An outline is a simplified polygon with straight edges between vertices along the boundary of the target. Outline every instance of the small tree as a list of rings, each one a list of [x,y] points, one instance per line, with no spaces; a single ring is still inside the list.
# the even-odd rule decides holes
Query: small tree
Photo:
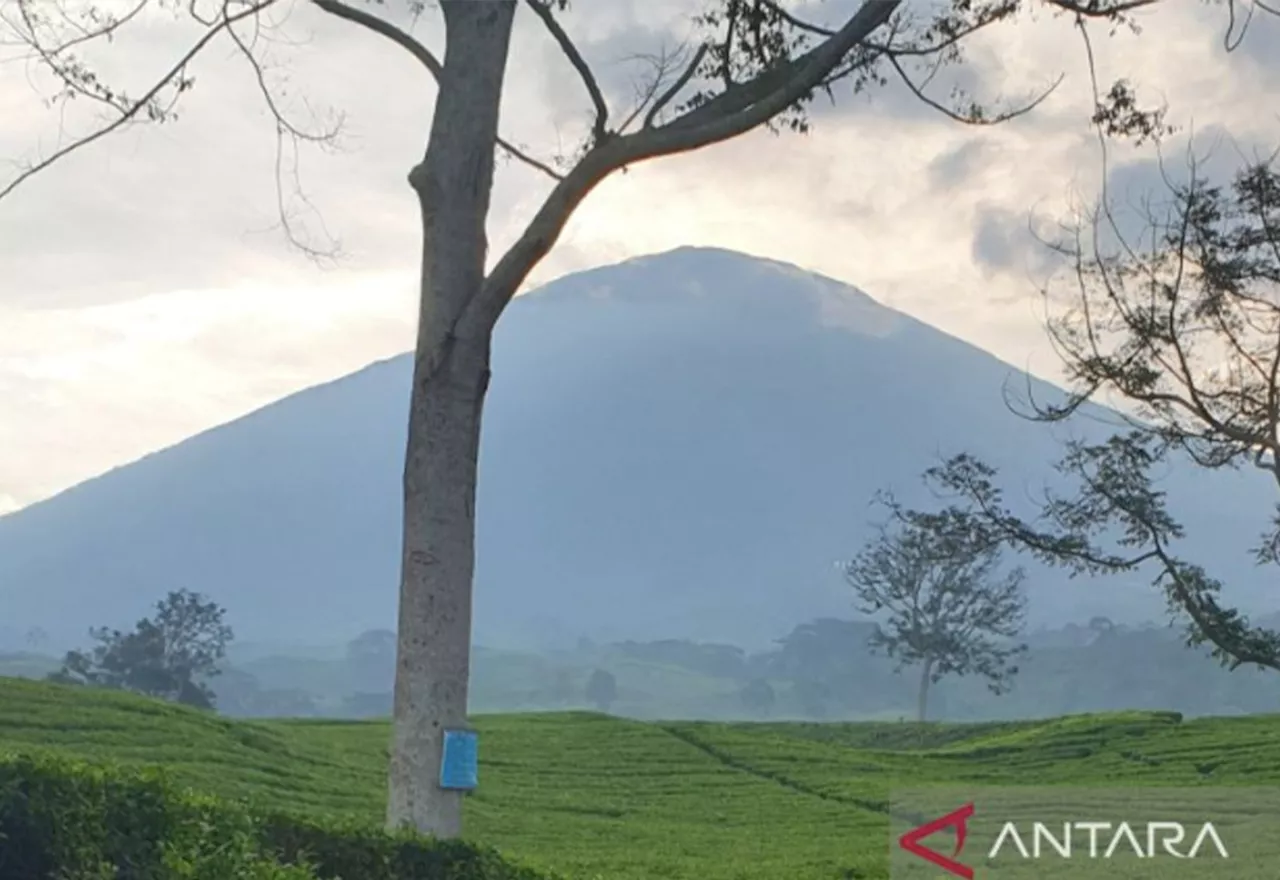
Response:
[[[1002,693],[1018,668],[1009,662],[1027,646],[1009,643],[1023,628],[1026,601],[1022,591],[1023,571],[1016,568],[997,578],[1001,560],[1000,546],[991,542],[965,518],[954,511],[932,514],[894,508],[894,529],[885,528],[844,569],[864,613],[888,616],[871,638],[870,647],[898,660],[898,668],[920,664],[917,718],[925,721],[929,686],[947,675],[981,675],[994,693]]]
[[[99,644],[89,652],[71,651],[66,654],[62,669],[48,676],[55,681],[124,690],[203,708],[213,708],[215,695],[204,680],[220,674],[219,665],[233,636],[231,628],[223,623],[224,609],[198,594],[183,590],[172,592],[157,604],[154,619],[143,618],[129,634],[103,627],[90,630],[90,635]]]
[[[588,701],[604,712],[608,711],[617,698],[617,685],[615,677],[608,671],[597,668],[592,673],[587,684],[585,694]]]
[[[746,684],[741,690],[739,695],[743,705],[748,711],[757,714],[768,714],[772,709],[776,700],[775,691],[765,678],[755,678]]]

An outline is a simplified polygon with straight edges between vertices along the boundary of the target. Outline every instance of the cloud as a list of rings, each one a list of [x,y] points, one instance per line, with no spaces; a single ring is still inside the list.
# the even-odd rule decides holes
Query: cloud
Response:
[[[298,177],[327,229],[342,242],[345,256],[338,264],[319,268],[285,243],[277,230],[274,133],[250,72],[227,43],[201,60],[181,120],[169,126],[140,126],[81,152],[0,202],[0,394],[0,491],[26,503],[278,397],[410,346],[421,228],[406,174],[422,156],[434,97],[432,81],[414,59],[387,42],[298,3],[270,45],[272,83],[284,87],[292,112],[344,115],[345,131],[338,152],[305,150]],[[896,86],[815,106],[815,130],[806,137],[759,132],[703,151],[639,165],[604,182],[586,201],[530,282],[684,244],[719,245],[797,263],[855,284],[882,301],[1048,376],[1057,368],[1043,341],[1034,282],[1038,246],[1025,235],[1028,217],[1056,217],[1099,190],[1102,165],[1087,125],[1091,104],[1082,46],[1069,20],[1046,16],[1002,28],[973,44],[970,68],[954,74],[988,100],[1020,100],[1064,72],[1061,87],[1033,113],[1000,127],[957,126]],[[1259,146],[1279,139],[1273,107],[1276,25],[1259,18],[1239,53],[1223,53],[1221,8],[1162,3],[1139,34],[1094,32],[1101,81],[1130,75],[1150,100],[1168,99],[1174,121]],[[501,108],[503,134],[545,158],[573,150],[590,120],[590,106],[579,78],[534,16],[521,9]],[[677,0],[576,3],[564,23],[593,65],[620,117],[647,68],[641,55],[675,47],[691,33],[691,9]],[[0,56],[0,157],[27,158],[87,123],[83,102],[62,117],[45,111],[21,64]],[[192,33],[173,20],[158,17],[93,61],[134,86],[174,58]],[[549,180],[516,162],[500,163],[490,219],[491,259],[513,241],[549,190]],[[1111,186],[1140,186],[1151,177],[1153,153],[1122,148],[1112,158]],[[414,32],[436,50],[443,44],[437,13],[428,10]],[[855,0],[808,6],[813,15],[835,16]],[[949,83],[939,79],[930,91],[945,99]]]

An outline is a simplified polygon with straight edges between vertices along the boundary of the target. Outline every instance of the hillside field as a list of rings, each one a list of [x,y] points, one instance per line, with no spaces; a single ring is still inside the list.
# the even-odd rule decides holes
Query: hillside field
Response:
[[[1130,713],[991,724],[749,724],[636,722],[585,713],[479,716],[482,783],[467,805],[467,835],[525,864],[576,880],[662,878],[698,880],[794,880],[886,877],[888,864],[888,820],[881,809],[892,787],[967,782],[984,785],[1073,784],[1251,785],[1280,783],[1280,716],[1183,721],[1171,713]],[[201,791],[299,813],[353,816],[374,825],[382,819],[387,723],[289,720],[243,722],[123,694],[0,677],[0,753],[48,750],[96,761],[164,765],[178,781]]]

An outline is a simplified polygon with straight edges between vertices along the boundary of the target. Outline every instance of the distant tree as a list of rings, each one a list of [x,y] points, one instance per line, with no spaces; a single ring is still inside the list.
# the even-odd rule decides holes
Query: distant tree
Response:
[[[203,708],[213,708],[215,695],[205,681],[219,674],[219,665],[233,636],[231,628],[223,623],[224,609],[197,593],[182,590],[172,592],[157,604],[155,617],[140,620],[133,631],[127,633],[102,627],[90,630],[90,635],[99,644],[88,652],[74,651],[66,653],[61,670],[48,676],[55,681],[124,690]]]
[[[817,718],[828,717],[835,713],[854,712],[864,714],[896,708],[901,697],[901,689],[893,671],[893,664],[870,651],[869,643],[877,628],[873,621],[820,618],[797,625],[787,636],[777,640],[776,650],[753,657],[750,664],[752,676],[790,683],[790,693],[800,700],[802,710],[807,716]]]
[[[968,518],[952,510],[932,513],[903,509],[890,501],[895,519],[846,566],[845,574],[864,613],[886,617],[871,638],[870,646],[897,660],[897,668],[920,665],[920,677],[917,702],[917,719],[925,720],[929,687],[947,675],[984,677],[993,693],[1002,693],[1018,669],[1010,661],[1027,647],[1009,642],[1019,634],[1025,619],[1024,573],[1016,568],[998,577],[1001,560],[1000,545],[992,545]]]
[[[739,695],[744,707],[753,714],[766,715],[772,710],[776,700],[776,696],[773,688],[765,678],[755,678],[746,684],[741,690]]]
[[[1068,262],[1067,291],[1046,287],[1044,300],[1051,306],[1047,330],[1071,383],[1071,393],[1062,405],[1030,400],[1029,418],[1053,423],[1067,418],[1100,395],[1123,410],[1124,429],[1098,444],[1072,440],[1055,468],[1066,481],[1024,517],[1006,505],[994,468],[969,454],[957,455],[927,474],[936,488],[963,500],[992,537],[1078,575],[1148,573],[1184,625],[1187,643],[1206,646],[1231,670],[1245,664],[1280,670],[1280,630],[1258,624],[1220,601],[1222,582],[1178,551],[1186,530],[1170,511],[1156,478],[1171,466],[1223,469],[1252,468],[1263,480],[1280,490],[1280,297],[1280,170],[1276,153],[1243,166],[1227,186],[1209,183],[1192,157],[1185,183],[1161,167],[1167,194],[1152,195],[1122,213],[1104,192],[1098,205],[1067,225],[1067,240],[1052,245]],[[1273,512],[1253,552],[1256,564],[1280,565],[1280,512]],[[1127,228],[1135,210],[1143,229],[1139,235]]]
[[[585,696],[588,701],[602,711],[608,711],[617,698],[617,685],[615,677],[608,671],[596,668],[592,673],[586,686]]]

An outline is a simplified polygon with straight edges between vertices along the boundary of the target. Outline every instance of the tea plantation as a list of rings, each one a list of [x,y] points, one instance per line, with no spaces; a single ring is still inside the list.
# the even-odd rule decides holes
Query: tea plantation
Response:
[[[1280,716],[1184,721],[1172,714],[1133,713],[992,724],[774,724],[644,723],[582,713],[480,716],[481,784],[467,802],[467,837],[502,853],[501,871],[489,864],[458,869],[471,855],[450,854],[454,866],[412,875],[463,877],[562,876],[573,880],[663,878],[698,880],[824,880],[887,877],[889,825],[883,809],[892,787],[966,782],[977,785],[1086,784],[1236,785],[1280,782]],[[242,722],[124,694],[0,678],[0,829],[15,816],[15,792],[59,792],[58,773],[90,780],[99,764],[123,769],[162,766],[166,787],[204,809],[222,803],[243,823],[249,815],[291,817],[270,837],[277,852],[328,846],[307,823],[342,828],[391,877],[396,856],[374,855],[382,811],[387,726],[381,722],[301,721]],[[100,799],[114,797],[111,777],[88,785]],[[163,876],[206,876],[189,866]],[[79,781],[64,796],[86,800]],[[22,827],[39,832],[40,822],[27,816]],[[51,756],[56,760],[23,761],[27,755]],[[255,877],[286,877],[264,868]]]

